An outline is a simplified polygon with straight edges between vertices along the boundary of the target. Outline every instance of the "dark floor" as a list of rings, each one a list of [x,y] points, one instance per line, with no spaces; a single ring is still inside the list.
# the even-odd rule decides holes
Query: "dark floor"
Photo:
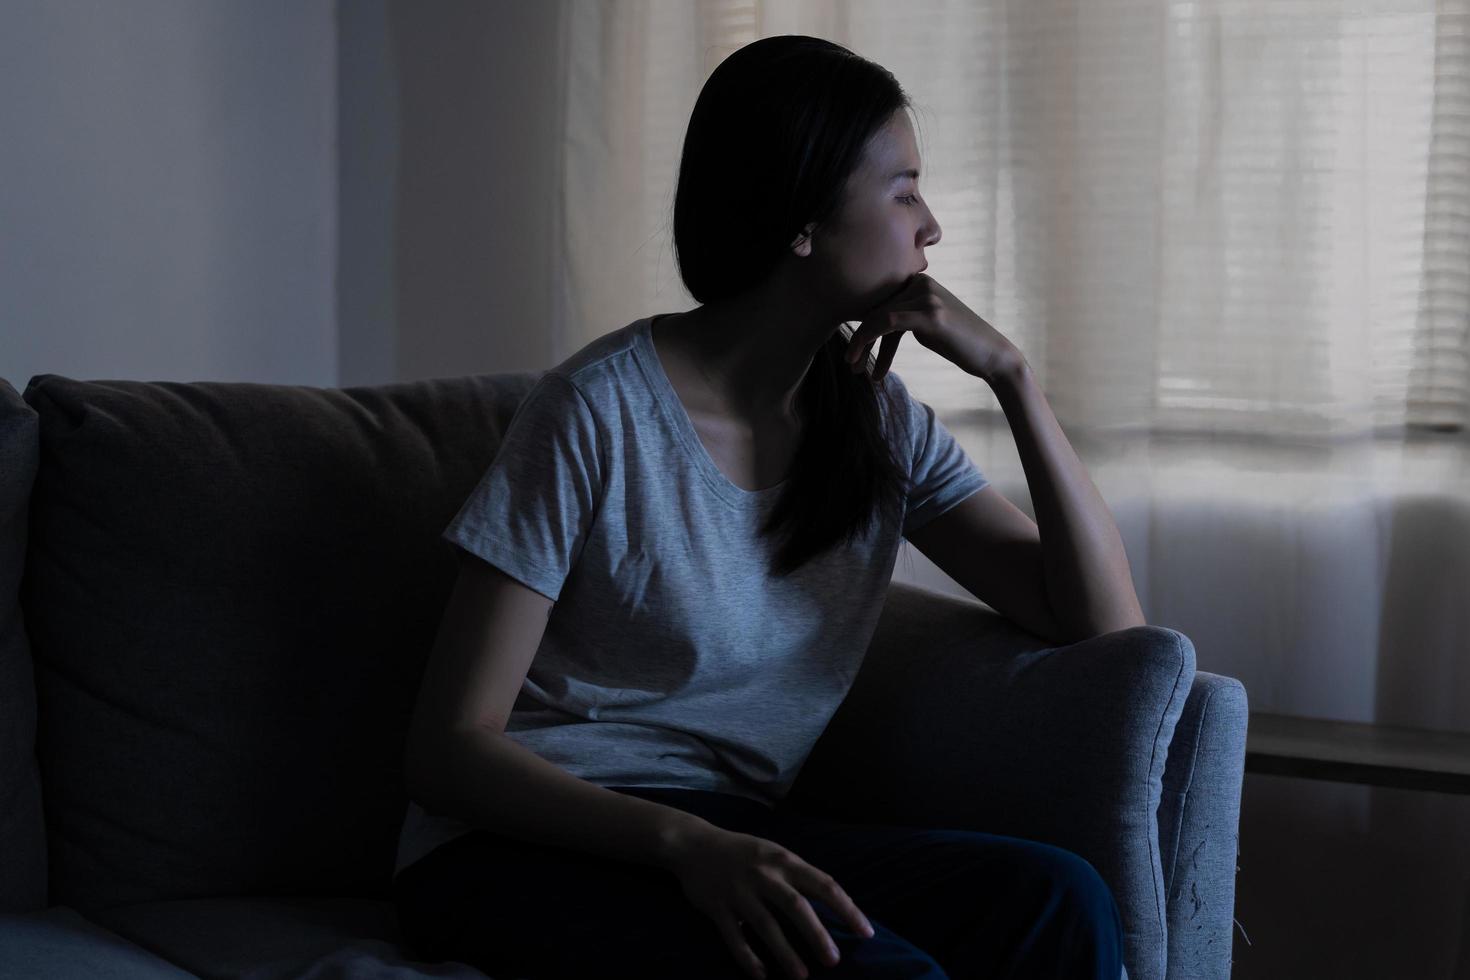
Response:
[[[1243,787],[1234,938],[1234,980],[1470,980],[1470,796],[1380,788],[1247,773]]]

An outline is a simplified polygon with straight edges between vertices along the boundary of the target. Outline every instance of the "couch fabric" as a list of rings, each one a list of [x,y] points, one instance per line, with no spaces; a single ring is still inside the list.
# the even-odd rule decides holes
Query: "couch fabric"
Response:
[[[154,955],[148,951],[87,919],[75,910],[63,905],[44,909],[0,916],[0,975],[9,978],[92,978],[96,980],[133,980],[140,977],[161,980],[185,980],[194,975]]]
[[[40,416],[41,463],[31,503],[31,542],[21,596],[34,649],[40,705],[37,746],[45,793],[50,849],[50,900],[88,913],[116,904],[223,895],[319,894],[386,898],[403,804],[397,769],[417,677],[454,571],[437,536],[488,463],[499,432],[498,402],[524,392],[483,379],[418,386],[412,400],[400,389],[327,390],[245,384],[92,382],[41,375],[25,394]]]
[[[400,756],[421,672],[457,567],[440,533],[484,472],[519,401],[540,374],[522,372],[344,389],[229,383],[84,381],[39,374],[21,395],[0,379],[0,707],[1,791],[0,934],[40,955],[54,955],[57,934],[36,929],[58,915],[131,944],[160,970],[215,976],[483,977],[466,965],[416,963],[398,935],[388,888],[404,803]],[[1246,712],[1245,690],[1234,679],[1198,672],[1189,638],[1165,627],[1140,627],[1054,648],[979,604],[895,583],[856,685],[817,745],[786,803],[850,820],[980,829],[1055,843],[1087,857],[1113,888],[1125,920],[1127,973],[1133,980],[1228,976]],[[76,929],[77,964],[95,947]]]
[[[18,599],[28,540],[28,503],[39,463],[38,416],[23,404],[12,386],[0,378],[0,912],[38,909],[47,906],[46,855],[39,775],[35,756],[36,698],[31,650]]]

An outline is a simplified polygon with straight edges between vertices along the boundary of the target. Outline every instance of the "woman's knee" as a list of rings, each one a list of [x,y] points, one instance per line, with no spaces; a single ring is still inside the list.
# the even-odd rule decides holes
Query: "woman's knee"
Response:
[[[1052,845],[1038,844],[1039,864],[1045,884],[1049,891],[1049,900],[1063,916],[1094,921],[1097,928],[1111,930],[1120,928],[1120,915],[1112,889],[1092,863],[1074,852]]]

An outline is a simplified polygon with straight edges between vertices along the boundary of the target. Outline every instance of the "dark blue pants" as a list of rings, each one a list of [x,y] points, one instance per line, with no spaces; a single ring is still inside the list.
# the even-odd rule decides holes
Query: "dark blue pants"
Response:
[[[735,795],[683,789],[621,787],[613,789],[699,815],[718,827],[775,841],[835,878],[875,928],[872,939],[855,932],[823,900],[807,897],[841,952],[840,963],[828,968],[813,953],[803,932],[785,922],[787,939],[814,978],[907,978],[971,980],[982,978],[1065,978],[1119,980],[1123,929],[1113,893],[1088,861],[1057,846],[982,832],[842,823],[764,805]],[[437,848],[399,873],[393,887],[404,939],[423,960],[468,962],[497,980],[581,980],[619,977],[678,980],[743,980],[747,977],[710,918],[688,901],[676,876],[666,870],[474,830]],[[747,940],[774,980],[787,975],[756,931],[746,927]]]

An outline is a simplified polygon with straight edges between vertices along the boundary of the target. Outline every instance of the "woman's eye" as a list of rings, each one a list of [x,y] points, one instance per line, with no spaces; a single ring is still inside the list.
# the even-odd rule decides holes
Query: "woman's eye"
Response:
[[[916,195],[907,195],[897,199],[909,206],[911,206],[915,203],[917,199]]]

